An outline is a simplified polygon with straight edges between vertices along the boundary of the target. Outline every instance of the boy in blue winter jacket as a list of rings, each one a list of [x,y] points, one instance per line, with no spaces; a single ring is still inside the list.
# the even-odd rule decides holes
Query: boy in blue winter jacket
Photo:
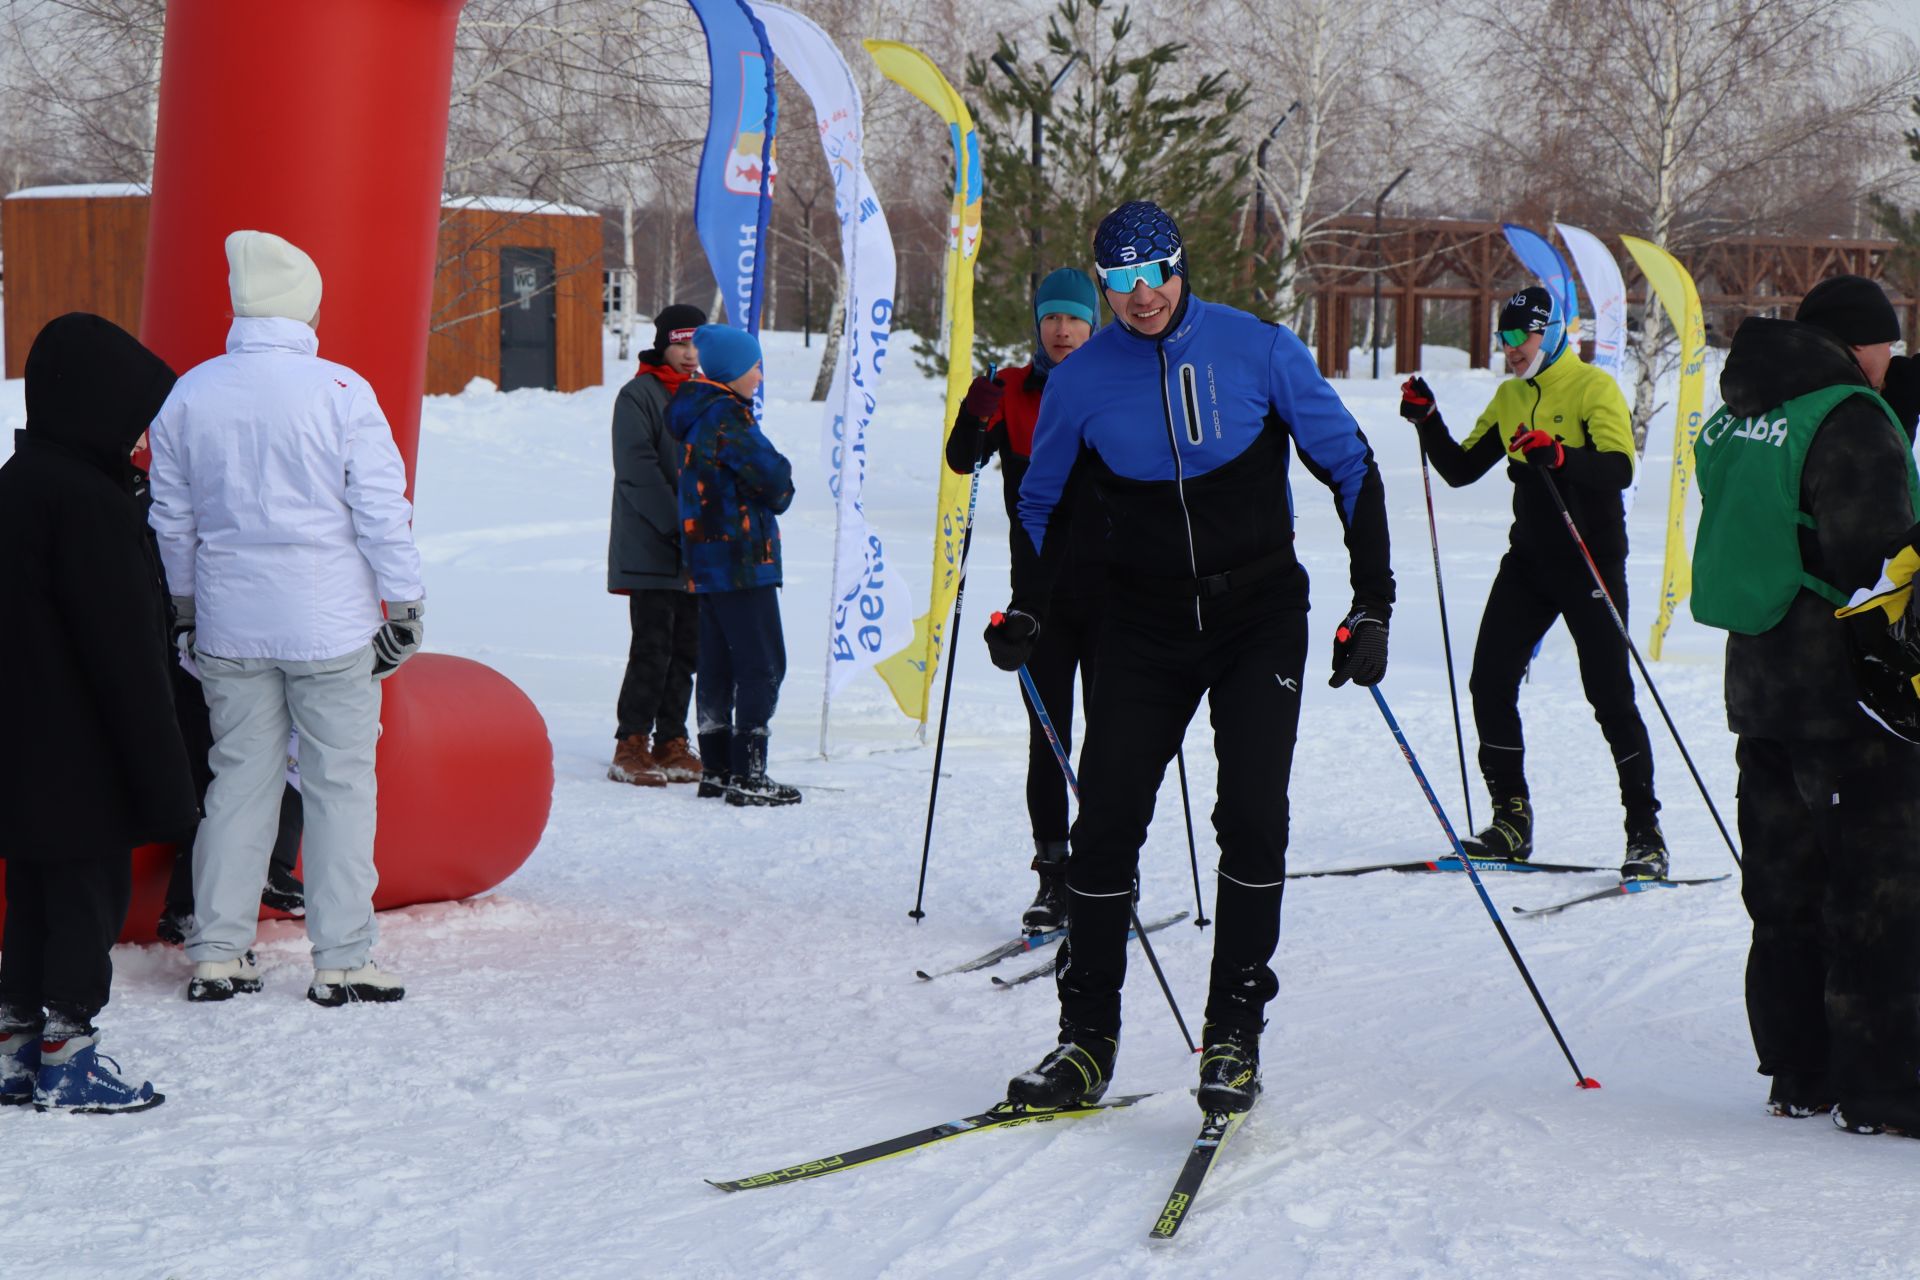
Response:
[[[788,805],[802,800],[798,789],[771,781],[766,774],[768,730],[786,665],[777,591],[782,581],[777,514],[788,509],[794,494],[790,461],[773,446],[754,421],[752,399],[762,380],[760,347],[754,336],[729,326],[709,324],[696,329],[693,339],[705,376],[687,382],[668,404],[667,427],[684,448],[678,493],[683,552],[692,590],[699,599],[700,640],[696,697],[702,776],[698,794],[737,805]]]

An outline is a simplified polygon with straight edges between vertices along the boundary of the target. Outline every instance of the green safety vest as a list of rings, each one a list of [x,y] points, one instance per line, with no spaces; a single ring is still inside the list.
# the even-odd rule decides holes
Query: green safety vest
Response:
[[[1692,614],[1702,624],[1753,636],[1777,626],[1802,588],[1811,591],[1838,607],[1848,604],[1848,594],[1807,572],[1801,560],[1799,529],[1816,527],[1814,519],[1800,508],[1802,471],[1811,443],[1828,414],[1849,396],[1864,395],[1885,413],[1891,430],[1905,438],[1896,416],[1882,398],[1866,386],[1845,383],[1809,393],[1753,418],[1737,416],[1724,407],[1702,428],[1695,445],[1695,466],[1703,502],[1692,560]],[[1911,452],[1903,448],[1910,497],[1920,512],[1920,475]]]

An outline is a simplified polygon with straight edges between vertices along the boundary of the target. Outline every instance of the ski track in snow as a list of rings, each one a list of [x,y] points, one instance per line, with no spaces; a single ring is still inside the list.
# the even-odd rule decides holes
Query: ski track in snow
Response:
[[[914,968],[956,962],[1009,936],[1032,889],[1021,782],[1025,730],[1015,681],[990,669],[976,635],[1006,591],[1006,536],[997,472],[984,476],[924,923],[910,922],[930,761],[876,679],[863,676],[833,706],[831,761],[815,757],[831,527],[807,352],[771,334],[769,433],[795,460],[799,498],[784,520],[790,669],[773,741],[777,775],[815,789],[798,810],[744,811],[603,780],[627,639],[625,602],[603,592],[612,385],[574,394],[479,392],[427,401],[417,496],[434,648],[487,661],[530,693],[550,723],[558,772],[551,825],[528,866],[489,897],[385,914],[379,956],[410,979],[403,1005],[324,1011],[301,999],[310,961],[296,924],[263,926],[264,994],[196,1009],[182,999],[188,965],[171,947],[120,947],[103,1047],[170,1096],[155,1113],[115,1119],[0,1113],[0,1254],[44,1277],[214,1278],[765,1276],[1675,1277],[1914,1275],[1913,1144],[1765,1117],[1741,1000],[1747,925],[1733,882],[1604,902],[1509,926],[1595,1092],[1580,1092],[1464,877],[1381,875],[1290,884],[1265,1053],[1267,1095],[1221,1159],[1176,1242],[1145,1240],[1197,1125],[1190,1058],[1145,964],[1133,964],[1116,1089],[1163,1093],[1126,1112],[984,1136],[818,1181],[724,1196],[701,1181],[771,1169],[983,1109],[1050,1041],[1056,1008],[1046,982],[1005,992],[980,972],[919,983]],[[1331,496],[1296,467],[1299,548],[1318,586],[1292,800],[1296,868],[1435,855],[1445,840],[1368,697],[1326,688],[1327,636],[1348,600]],[[1336,384],[1372,438],[1387,482],[1400,587],[1386,693],[1454,823],[1464,831],[1415,442],[1388,378]],[[1613,865],[1623,846],[1616,790],[1564,630],[1554,631],[1523,694],[1542,858]],[[923,603],[942,392],[899,358],[888,375],[870,455],[867,511]],[[1509,488],[1495,476],[1459,492],[1434,481],[1462,694],[1481,604],[1506,539]],[[1726,819],[1733,818],[1732,744],[1720,709],[1720,638],[1681,617],[1654,674]],[[1730,860],[1644,690],[1676,875],[1718,875]],[[1659,587],[1670,427],[1657,425],[1632,533],[1633,633],[1644,649]],[[1168,780],[1143,858],[1143,913],[1192,906],[1177,782]],[[1199,1029],[1211,935],[1183,923],[1154,937],[1191,1026]],[[1497,382],[1437,350],[1430,378],[1451,421],[1469,423]],[[1212,743],[1201,715],[1186,742],[1204,872],[1211,872]],[[1540,905],[1605,882],[1592,876],[1486,877],[1496,904]],[[0,452],[25,417],[18,382],[0,383]]]

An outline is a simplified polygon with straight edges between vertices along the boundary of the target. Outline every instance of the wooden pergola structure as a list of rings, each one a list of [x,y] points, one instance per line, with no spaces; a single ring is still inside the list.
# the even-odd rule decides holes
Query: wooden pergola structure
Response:
[[[1470,334],[1487,338],[1467,344],[1472,368],[1489,368],[1493,322],[1500,302],[1533,279],[1510,251],[1499,222],[1428,218],[1384,218],[1377,236],[1371,217],[1351,216],[1333,221],[1304,251],[1302,273],[1315,309],[1317,359],[1326,376],[1346,376],[1356,313],[1371,306],[1377,274],[1381,289],[1382,329],[1375,341],[1394,348],[1394,371],[1403,374],[1418,370],[1428,301],[1466,303]],[[1725,343],[1745,315],[1786,313],[1816,282],[1837,274],[1855,274],[1881,281],[1902,314],[1903,332],[1920,341],[1920,286],[1893,270],[1894,241],[1741,236],[1716,240],[1676,254],[1696,280],[1711,342]],[[1615,233],[1602,234],[1623,269],[1630,306],[1644,302],[1645,282]]]

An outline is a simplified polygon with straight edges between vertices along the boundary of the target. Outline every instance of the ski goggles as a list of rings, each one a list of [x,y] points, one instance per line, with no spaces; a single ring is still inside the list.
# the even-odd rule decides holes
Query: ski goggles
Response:
[[[1508,348],[1517,348],[1523,345],[1533,335],[1531,331],[1521,328],[1507,329],[1498,331],[1498,336],[1501,342]]]
[[[1167,258],[1109,268],[1096,265],[1103,287],[1116,293],[1129,294],[1139,282],[1150,288],[1160,288],[1181,262],[1181,251],[1177,250]]]

